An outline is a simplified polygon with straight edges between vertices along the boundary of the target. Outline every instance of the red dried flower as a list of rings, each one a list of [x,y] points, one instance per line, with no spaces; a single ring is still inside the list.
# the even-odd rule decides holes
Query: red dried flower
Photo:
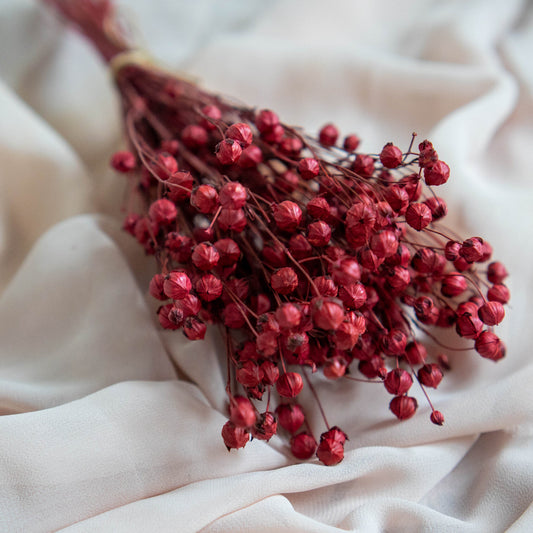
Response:
[[[412,417],[414,414],[418,406],[416,399],[414,397],[402,396],[395,396],[391,401],[389,405],[390,409],[399,420],[404,420]]]
[[[313,456],[317,447],[317,443],[313,436],[308,433],[304,432],[292,437],[290,442],[291,448],[292,453],[296,458],[304,460],[308,459]]]
[[[472,264],[491,260],[492,247],[477,236],[458,243],[432,224],[446,215],[447,205],[426,188],[446,183],[451,172],[429,141],[420,142],[418,155],[410,145],[405,154],[391,143],[386,144],[378,157],[357,152],[360,138],[351,134],[344,139],[344,153],[337,145],[339,132],[332,123],[322,127],[316,140],[282,123],[273,111],[246,109],[154,67],[130,62],[113,70],[115,83],[121,96],[130,152],[117,152],[110,163],[118,172],[127,172],[131,195],[126,205],[137,205],[140,213],[128,213],[123,225],[158,262],[161,270],[151,279],[149,291],[158,300],[174,299],[156,312],[162,328],[181,329],[189,339],[203,339],[209,322],[225,325],[232,421],[224,426],[223,437],[229,448],[245,446],[251,434],[267,441],[277,430],[273,413],[258,415],[253,403],[274,391],[281,397],[295,397],[303,386],[302,375],[285,370],[288,364],[306,365],[332,379],[342,379],[357,368],[368,379],[381,379],[394,397],[389,408],[400,420],[414,415],[417,399],[405,396],[413,378],[400,365],[417,366],[418,379],[424,387],[436,387],[443,375],[415,334],[419,326],[432,338],[435,326],[455,329],[460,336],[475,339],[475,348],[483,357],[497,360],[505,355],[505,346],[495,334],[482,328],[501,322],[510,294],[503,282],[508,274],[502,263],[492,262],[485,272],[491,285],[485,302],[481,297],[481,271]],[[85,32],[107,61],[130,48],[110,9],[102,13],[98,2],[69,2],[48,0]],[[322,435],[316,456],[326,465],[342,460],[345,435],[335,427]],[[311,457],[317,446],[312,435],[303,432],[290,441],[296,457]],[[234,377],[249,397],[233,397]],[[431,422],[441,425],[445,418],[432,408]],[[464,303],[457,299],[469,289],[477,295]],[[303,423],[302,419],[285,422],[294,433]],[[441,355],[438,360],[442,368],[448,368]]]
[[[276,389],[280,396],[287,398],[292,398],[298,395],[301,391],[303,387],[303,380],[300,374],[295,372],[286,372],[277,380],[276,385]]]
[[[228,450],[232,449],[241,448],[245,446],[248,442],[250,438],[249,432],[245,429],[241,427],[236,427],[231,421],[227,421],[224,425],[221,432],[222,437],[225,444]]]

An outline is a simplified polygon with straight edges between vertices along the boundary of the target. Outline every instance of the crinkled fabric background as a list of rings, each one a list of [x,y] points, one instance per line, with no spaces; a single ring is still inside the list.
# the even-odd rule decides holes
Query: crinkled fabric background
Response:
[[[77,531],[283,532],[384,531],[529,531],[533,530],[532,367],[530,360],[533,235],[531,151],[533,144],[533,10],[529,2],[515,0],[302,1],[216,0],[134,0],[121,2],[124,12],[156,57],[203,80],[204,86],[254,105],[275,109],[285,121],[314,130],[332,120],[346,133],[356,131],[364,140],[362,149],[376,153],[388,140],[406,148],[412,131],[431,139],[452,170],[451,180],[438,191],[451,205],[450,223],[466,237],[479,234],[487,238],[513,275],[508,279],[513,295],[506,322],[498,329],[508,346],[508,357],[495,365],[473,354],[450,354],[454,368],[431,398],[447,419],[442,429],[431,425],[423,401],[417,416],[401,424],[390,417],[386,390],[360,384],[320,382],[319,387],[326,409],[350,436],[345,461],[333,469],[313,463],[294,464],[284,441],[252,442],[244,451],[227,453],[219,436],[225,417],[224,381],[215,334],[203,343],[190,343],[180,334],[161,331],[154,319],[155,306],[145,291],[154,265],[119,227],[123,182],[106,168],[110,153],[120,146],[120,119],[110,77],[88,45],[32,0],[2,0],[0,8],[0,382],[0,531]],[[320,419],[311,419],[320,434]]]

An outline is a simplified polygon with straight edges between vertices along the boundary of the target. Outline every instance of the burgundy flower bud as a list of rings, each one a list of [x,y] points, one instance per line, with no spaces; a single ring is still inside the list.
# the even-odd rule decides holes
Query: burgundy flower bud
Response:
[[[364,285],[358,282],[353,284],[344,285],[340,287],[338,295],[341,300],[346,308],[351,309],[358,309],[362,307],[365,303],[367,298],[367,294]]]
[[[402,369],[397,368],[387,373],[384,383],[386,390],[391,394],[397,396],[405,394],[410,388],[413,382],[410,374],[406,371]]]
[[[296,432],[301,427],[305,420],[305,416],[300,405],[296,404],[280,404],[276,410],[276,416],[277,414],[279,424],[286,430],[292,434]]]
[[[261,252],[262,257],[265,262],[271,266],[279,268],[287,265],[287,258],[285,253],[285,249],[279,245],[275,243],[266,243],[263,248]]]
[[[218,264],[222,266],[227,266],[235,264],[239,260],[241,255],[241,251],[237,243],[233,240],[229,238],[225,238],[219,240],[214,243],[214,245],[219,254],[219,260]]]
[[[318,247],[322,247],[327,245],[331,238],[331,227],[325,222],[320,220],[309,224],[307,230],[307,238],[309,242],[312,246]]]
[[[223,427],[221,433],[225,444],[228,450],[232,449],[243,448],[247,443],[249,441],[250,435],[245,429],[241,427],[237,427],[229,420]]]
[[[330,219],[331,210],[330,206],[328,202],[325,198],[321,197],[315,197],[308,202],[307,206],[307,213],[312,217],[317,219],[326,221]]]
[[[255,425],[252,429],[252,436],[260,440],[269,441],[276,432],[277,430],[277,424],[276,420],[274,416],[271,412],[266,412],[259,415]]]
[[[395,266],[391,270],[387,272],[386,276],[387,286],[392,289],[395,293],[403,291],[408,287],[411,281],[411,276],[408,269],[404,267],[400,266]]]
[[[271,130],[276,126],[279,125],[279,119],[276,113],[270,110],[261,110],[257,115],[255,119],[255,124],[260,133],[265,133]]]
[[[370,248],[366,247],[360,251],[358,255],[359,261],[364,268],[374,273],[381,265],[385,259],[382,257],[378,257]]]
[[[447,260],[451,261],[455,261],[457,260],[459,256],[459,252],[461,248],[461,244],[456,241],[450,240],[446,243],[445,248],[445,253],[444,253]]]
[[[298,167],[298,171],[302,178],[307,181],[312,179],[319,175],[320,167],[319,163],[316,159],[312,158],[304,158],[299,161]]]
[[[439,411],[435,410],[431,412],[430,418],[431,422],[436,425],[442,426],[444,423],[444,415]]]
[[[238,163],[239,167],[244,168],[254,168],[263,161],[263,155],[261,149],[255,145],[251,145],[244,149],[239,159]]]
[[[459,336],[471,339],[476,339],[483,330],[483,322],[476,316],[472,315],[468,313],[465,313],[457,318],[456,325],[456,330]]]
[[[502,321],[505,316],[505,311],[503,306],[500,302],[494,301],[489,301],[480,307],[478,311],[479,318],[488,326],[494,326],[498,324]]]
[[[196,317],[191,316],[186,318],[184,323],[183,330],[186,337],[190,340],[201,340],[205,338],[205,334],[207,328],[205,323]]]
[[[334,282],[330,277],[320,276],[313,279],[313,281],[321,296],[326,296],[337,297],[338,289]]]
[[[360,138],[355,135],[352,134],[345,137],[343,145],[344,149],[345,150],[350,153],[355,152],[355,151],[358,147],[360,143]]]
[[[338,350],[352,350],[360,336],[365,330],[366,325],[364,317],[361,317],[363,323],[359,324],[353,324],[349,322],[342,322],[339,327],[335,330],[335,334],[333,337],[333,342]]]
[[[254,387],[258,385],[262,382],[264,377],[262,368],[255,362],[251,360],[247,360],[235,372],[236,380],[241,384],[246,387]]]
[[[352,170],[357,174],[363,177],[371,177],[374,171],[374,160],[371,156],[363,154],[358,154],[352,166]]]
[[[463,293],[468,287],[467,281],[463,276],[456,272],[452,272],[445,276],[442,282],[441,291],[444,296],[449,297],[455,297]]]
[[[399,186],[405,189],[409,196],[410,201],[416,201],[420,198],[422,191],[422,187],[421,180],[419,175],[415,173],[402,177],[398,183]]]
[[[322,145],[326,147],[330,147],[335,145],[339,136],[339,132],[337,128],[332,124],[327,124],[323,126],[319,132],[319,141]]]
[[[276,319],[275,313],[268,313],[258,317],[256,325],[259,332],[273,332],[279,335],[280,331],[280,327],[278,322]]]
[[[504,279],[508,276],[508,272],[503,264],[499,262],[493,262],[488,265],[487,277],[488,281],[494,284],[498,284],[502,283]]]
[[[406,211],[405,216],[407,224],[416,230],[420,231],[426,227],[431,223],[433,218],[431,211],[428,206],[423,203],[418,203],[412,202],[409,206]]]
[[[288,398],[292,398],[296,396],[300,393],[303,388],[303,380],[300,374],[293,372],[287,372],[280,376],[276,383],[276,390],[280,396]]]
[[[175,306],[182,310],[184,317],[195,316],[200,312],[201,306],[199,299],[195,296],[191,294],[187,294],[184,298],[179,300],[175,302]]]
[[[164,329],[168,329],[173,330],[178,329],[179,325],[170,320],[169,320],[168,316],[173,307],[173,304],[167,304],[160,307],[157,312],[158,318],[160,324]]]
[[[329,269],[335,283],[340,286],[358,282],[361,278],[361,270],[357,261],[349,256],[334,263],[330,263]]]
[[[225,208],[235,209],[239,209],[245,206],[247,198],[247,192],[245,187],[241,184],[237,182],[227,182],[220,190],[219,197],[220,205]]]
[[[328,432],[322,434],[316,453],[317,458],[326,466],[333,466],[341,462],[344,457],[344,441],[340,440]]]
[[[215,267],[218,263],[220,255],[216,248],[210,243],[202,242],[194,247],[193,252],[191,258],[194,265],[201,270],[205,271],[210,270]]]
[[[217,220],[220,230],[225,231],[234,231],[238,233],[242,232],[247,225],[247,221],[246,216],[243,209],[222,208],[219,216]]]
[[[394,254],[398,247],[399,242],[397,237],[395,233],[389,230],[385,230],[372,235],[370,242],[370,247],[375,254],[379,257],[385,258],[390,256]]]
[[[344,311],[339,301],[331,298],[318,297],[311,300],[312,312],[312,317],[315,327],[325,330],[336,330],[344,320]]]
[[[396,417],[400,420],[404,420],[409,418],[413,416],[418,406],[416,399],[414,397],[402,396],[395,396],[391,401],[389,405],[390,409]]]
[[[198,294],[202,300],[209,302],[213,301],[220,297],[222,293],[223,287],[221,280],[212,274],[207,274],[199,278],[195,285],[195,289]]]
[[[302,212],[300,208],[296,203],[287,200],[278,204],[274,204],[272,207],[274,219],[277,225],[280,230],[290,232],[290,233],[294,232],[299,225],[302,219]]]
[[[237,356],[237,360],[242,363],[251,360],[255,361],[260,359],[260,355],[257,351],[255,342],[250,341],[246,341],[241,349],[236,352]]]
[[[261,365],[261,370],[263,374],[263,383],[266,385],[274,385],[279,378],[279,370],[277,366],[271,360],[265,360]]]
[[[409,364],[415,366],[424,363],[427,357],[427,351],[424,345],[417,341],[411,341],[407,346],[405,352],[405,357]]]
[[[232,302],[227,304],[225,308],[222,312],[222,317],[224,325],[229,328],[236,329],[243,327],[245,323],[244,312],[237,304]]]
[[[175,158],[168,154],[162,153],[157,155],[155,162],[153,166],[153,169],[157,176],[162,180],[166,180],[173,174],[177,173],[178,169],[178,164]]]
[[[311,256],[313,252],[313,249],[307,238],[300,234],[295,234],[291,236],[288,245],[289,251],[295,259],[300,260]]]
[[[405,214],[405,212],[409,205],[409,196],[406,190],[402,188],[397,185],[392,185],[386,189],[385,194],[385,198],[388,203],[393,210],[399,215]]]
[[[290,267],[285,267],[278,270],[272,274],[270,282],[272,289],[279,294],[290,294],[297,288],[298,284],[298,277],[295,271]]]
[[[482,357],[496,361],[504,357],[506,352],[505,346],[496,334],[487,330],[482,332],[477,338],[475,342],[475,349]]]
[[[182,309],[174,304],[170,310],[169,311],[167,316],[168,320],[174,324],[179,327],[182,327],[185,317]]]
[[[378,355],[374,355],[369,358],[360,361],[358,365],[358,369],[363,375],[369,379],[380,377],[384,378],[387,372],[382,358]]]
[[[453,263],[456,270],[460,272],[466,271],[470,269],[472,264],[467,261],[463,257],[459,256]]]
[[[244,148],[249,146],[253,141],[253,134],[251,128],[247,124],[243,123],[235,123],[228,128],[225,133],[227,138],[237,142]]]
[[[450,173],[449,166],[444,162],[439,160],[429,165],[424,168],[424,177],[425,181],[428,186],[437,186],[446,183],[449,177]]]
[[[307,355],[308,351],[309,338],[307,334],[302,332],[289,332],[284,334],[283,339],[283,346],[288,353],[293,354],[303,355]]]
[[[240,144],[231,139],[225,139],[219,143],[216,148],[216,156],[219,162],[223,165],[232,165],[238,161],[242,153],[242,149]]]
[[[206,117],[202,119],[201,124],[206,130],[212,130],[216,129],[216,124],[222,117],[222,112],[217,106],[213,105],[207,105],[201,108],[201,112]]]
[[[483,254],[483,240],[477,236],[472,238],[468,239],[463,242],[459,252],[460,256],[462,257],[469,263],[477,262],[482,258]]]
[[[187,296],[192,288],[192,284],[190,279],[186,273],[181,271],[173,271],[166,276],[163,286],[165,294],[170,298],[176,300],[181,300]]]
[[[298,158],[303,147],[303,143],[298,137],[284,137],[279,144],[279,149],[282,154],[286,156],[292,158]]]
[[[276,144],[280,143],[283,138],[285,134],[285,129],[281,124],[277,124],[271,129],[265,132],[261,132],[261,138],[267,143],[272,144]]]
[[[299,184],[300,179],[298,175],[291,171],[285,171],[284,173],[276,175],[275,180],[276,186],[283,191],[290,193],[296,190]]]
[[[122,173],[126,173],[131,171],[136,168],[136,160],[134,154],[128,151],[119,151],[114,153],[111,159],[110,165],[117,171]]]
[[[391,143],[387,143],[383,148],[380,154],[380,160],[384,167],[392,169],[398,167],[402,162],[403,156],[402,151]]]
[[[252,426],[256,421],[256,412],[254,407],[248,398],[238,395],[231,398],[229,407],[230,415],[230,421],[237,427],[246,428]]]
[[[188,124],[183,130],[181,136],[184,145],[189,148],[193,149],[202,147],[206,145],[208,141],[208,133],[202,126],[193,124]]]
[[[279,334],[274,332],[269,331],[267,332],[261,333],[257,336],[256,341],[257,348],[258,352],[266,357],[270,357],[278,352],[278,338]]]
[[[404,354],[406,348],[407,342],[407,338],[404,332],[400,329],[394,328],[389,331],[385,334],[380,337],[380,343],[382,351],[387,355],[392,356],[399,356]]]
[[[167,195],[170,200],[174,202],[182,202],[190,197],[193,187],[194,180],[190,172],[175,172],[165,182],[168,189]]]
[[[334,380],[338,379],[345,375],[347,366],[343,358],[335,357],[326,362],[323,368],[324,375],[327,379]]]
[[[446,216],[448,211],[447,206],[443,199],[433,196],[424,201],[424,204],[430,209],[432,216],[433,221],[439,220]]]
[[[176,219],[177,213],[177,209],[174,203],[167,199],[162,198],[153,202],[150,206],[148,213],[151,220],[160,225],[166,225],[172,223]]]
[[[206,214],[214,213],[218,207],[219,203],[219,198],[216,189],[210,185],[201,185],[193,190],[190,201],[191,205],[196,208],[199,212]]]
[[[428,166],[438,161],[438,157],[437,153],[433,148],[432,142],[425,140],[419,144],[419,149],[420,153],[419,156],[419,164],[421,168]]]
[[[424,324],[431,325],[436,324],[439,317],[439,310],[430,297],[422,296],[415,300],[414,306],[415,313],[418,320]]]
[[[317,447],[317,443],[313,436],[308,433],[304,432],[292,437],[290,443],[291,447],[291,451],[294,457],[298,459],[305,460],[310,458],[314,454]]]
[[[145,244],[153,240],[159,231],[159,227],[158,223],[146,217],[138,219],[134,229],[134,234],[136,238],[140,244]]]
[[[163,288],[164,280],[164,276],[161,274],[155,274],[151,280],[149,284],[149,293],[155,298],[163,301],[168,298],[165,293]]]
[[[374,225],[376,221],[376,212],[374,206],[365,202],[358,202],[353,205],[350,208],[346,213],[346,226],[355,226],[358,230],[364,227],[371,229]]]
[[[435,388],[439,385],[442,379],[443,375],[442,371],[437,364],[426,364],[418,370],[418,379],[421,384],[428,387]]]
[[[499,303],[504,304],[508,303],[510,296],[510,292],[508,288],[503,284],[494,284],[487,292],[487,297],[489,301],[494,301]]]
[[[300,309],[294,304],[290,303],[284,303],[276,310],[275,315],[277,321],[281,329],[291,329],[295,328],[300,325],[301,320],[302,316]]]

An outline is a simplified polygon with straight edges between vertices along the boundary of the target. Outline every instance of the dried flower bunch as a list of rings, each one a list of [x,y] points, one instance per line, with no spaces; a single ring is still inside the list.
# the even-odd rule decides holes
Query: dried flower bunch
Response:
[[[241,107],[159,69],[132,60],[109,1],[87,0],[47,0],[79,27],[114,67],[116,85],[121,96],[128,149],[114,154],[110,164],[127,178],[129,196],[124,227],[157,262],[159,270],[150,283],[149,293],[162,303],[157,313],[162,328],[182,331],[189,340],[203,340],[208,324],[219,324],[226,338],[228,417],[221,434],[228,449],[244,447],[252,437],[267,441],[282,428],[289,436],[292,453],[301,460],[316,455],[323,464],[335,465],[344,457],[345,432],[329,426],[312,383],[317,374],[331,380],[348,379],[381,383],[392,396],[389,408],[400,421],[412,417],[417,408],[417,399],[409,393],[415,379],[431,407],[431,422],[442,426],[445,417],[431,405],[426,389],[438,387],[449,364],[445,354],[430,355],[417,334],[442,347],[438,331],[452,329],[462,338],[471,339],[479,356],[495,361],[505,356],[505,347],[492,328],[502,321],[510,294],[504,282],[508,272],[500,262],[490,262],[492,247],[480,237],[458,238],[441,225],[448,206],[433,190],[447,181],[451,171],[428,140],[415,147],[414,137],[405,151],[388,142],[378,155],[358,151],[359,137],[348,134],[341,143],[338,129],[330,123],[321,129],[317,139],[281,122],[275,112]],[[297,398],[306,385],[313,392],[327,428],[317,443]]]

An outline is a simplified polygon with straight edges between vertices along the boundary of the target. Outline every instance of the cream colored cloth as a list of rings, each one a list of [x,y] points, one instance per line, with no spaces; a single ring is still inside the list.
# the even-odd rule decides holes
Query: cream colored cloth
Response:
[[[504,324],[497,329],[508,345],[508,357],[495,364],[472,353],[449,354],[453,368],[431,399],[447,418],[442,429],[429,423],[429,410],[418,390],[419,413],[401,424],[388,413],[389,394],[372,384],[318,382],[319,393],[331,420],[350,434],[345,460],[335,468],[292,460],[285,441],[275,436],[269,443],[253,441],[244,450],[227,452],[219,436],[225,413],[223,360],[215,331],[202,343],[190,343],[179,333],[161,331],[154,319],[155,305],[145,289],[155,266],[119,227],[124,182],[106,168],[109,156],[120,144],[120,117],[110,78],[87,44],[30,0],[3,0],[0,6],[0,414],[0,532],[87,531],[122,532],[417,532],[528,532],[533,530],[533,367],[531,363],[533,228],[531,160],[533,141],[533,11],[530,4],[516,0],[484,1],[377,0],[195,1],[137,0],[121,3],[127,18],[155,56],[202,79],[205,86],[256,106],[275,108],[284,120],[315,131],[328,120],[363,137],[363,149],[376,153],[389,140],[406,148],[412,131],[430,139],[453,170],[449,183],[438,191],[450,204],[450,224],[467,236],[485,236],[508,267],[512,299]],[[310,420],[318,435],[324,429],[316,413]],[[194,383],[176,379],[176,369]],[[303,402],[312,406],[312,398],[305,392]]]

